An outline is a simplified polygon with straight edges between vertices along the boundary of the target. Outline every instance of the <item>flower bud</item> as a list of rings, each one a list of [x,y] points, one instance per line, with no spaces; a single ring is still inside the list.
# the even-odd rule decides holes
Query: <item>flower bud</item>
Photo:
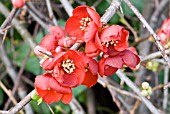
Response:
[[[143,82],[142,85],[142,89],[146,89],[145,90],[149,88],[150,87],[148,82]]]
[[[25,3],[25,0],[12,0],[12,3],[14,7],[19,8],[23,7]]]
[[[141,92],[142,96],[146,96],[144,97],[148,96],[148,91],[146,90],[142,90]]]

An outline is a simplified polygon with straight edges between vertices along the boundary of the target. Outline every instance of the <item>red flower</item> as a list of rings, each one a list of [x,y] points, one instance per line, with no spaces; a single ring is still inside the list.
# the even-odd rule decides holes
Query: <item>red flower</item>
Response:
[[[50,52],[54,52],[56,48],[58,45],[58,38],[54,36],[56,35],[51,34],[47,34],[41,41],[39,45],[44,48],[48,51]]]
[[[25,3],[25,0],[11,0],[14,7],[19,8],[23,7]]]
[[[134,47],[133,49],[131,48],[129,49],[127,49],[121,52],[116,55],[112,56],[107,55],[103,55],[102,59],[99,62],[99,73],[101,76],[106,75],[106,76],[110,76],[115,73],[118,69],[122,69],[123,67],[123,65],[125,65],[131,68],[135,68],[139,63],[140,62],[140,58],[136,55],[138,54],[134,54],[137,52],[134,52]]]
[[[36,90],[37,94],[38,95],[43,98],[44,102],[47,102],[45,103],[50,104],[54,102],[59,102],[57,101],[62,100],[63,103],[67,104],[71,101],[72,97],[72,93],[71,88],[67,87],[64,86],[57,82],[57,80],[50,75],[52,74],[42,74],[44,75],[37,76],[35,79],[34,85]]]
[[[101,27],[100,17],[98,13],[93,9],[87,6],[80,6],[76,8],[73,11],[73,16],[72,16],[67,20],[65,28],[67,34],[71,37],[75,37],[78,42],[85,42],[83,41],[88,42],[90,40],[92,40],[95,36],[96,32],[98,31],[99,27]]]
[[[165,48],[168,48],[170,45],[169,43],[170,39],[170,18],[167,18],[163,23],[160,30],[159,31],[157,35],[158,35],[160,39],[162,44],[163,44]]]
[[[64,31],[61,27],[57,26],[50,26],[49,28],[48,26],[48,31],[52,34],[58,39],[65,38],[66,36]]]
[[[98,65],[96,61],[95,60],[88,57],[83,53],[81,53],[81,54],[83,58],[86,63],[85,70],[85,76],[83,82],[81,83],[89,88],[96,84],[97,83],[98,75],[97,76],[98,70]]]
[[[67,87],[75,87],[81,84],[83,81],[85,74],[85,68],[84,70],[85,62],[84,63],[83,59],[78,51],[73,50],[69,50],[66,52],[62,52],[55,56],[54,60],[54,64],[53,75],[58,82],[63,85]]]
[[[129,32],[122,27],[118,25],[114,25],[104,28],[102,32],[100,33],[102,34],[97,33],[99,34],[96,34],[95,42],[97,47],[103,51],[104,52],[109,54],[113,54],[113,51],[121,51],[125,50],[128,46],[128,40]]]

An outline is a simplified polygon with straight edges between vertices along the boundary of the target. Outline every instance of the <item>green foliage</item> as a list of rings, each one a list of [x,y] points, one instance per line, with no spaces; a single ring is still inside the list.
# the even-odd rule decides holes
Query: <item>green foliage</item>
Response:
[[[77,87],[72,89],[73,91],[73,95],[76,96],[80,95],[80,94],[86,90],[88,89],[84,86],[82,85],[81,85]]]
[[[40,74],[42,70],[39,64],[39,61],[33,53],[32,51],[32,54],[29,56],[28,61],[26,64],[25,69],[26,70],[36,75],[39,75]],[[23,61],[25,58],[29,50],[29,45],[25,43],[22,43],[19,45],[18,46],[15,51],[16,51],[17,56],[15,62],[19,67],[21,67],[23,63]]]
[[[32,100],[31,103],[31,105],[36,114],[50,114],[50,111],[45,103],[43,102],[39,105],[38,106],[37,102]]]
[[[143,7],[144,3],[143,5],[143,0],[130,0],[135,7],[141,12],[142,12]],[[122,5],[121,3],[124,14],[130,16],[128,15],[132,16],[136,16],[135,15],[129,7],[123,2],[122,1]]]
[[[4,93],[2,89],[0,87],[0,104],[1,106],[4,101]]]

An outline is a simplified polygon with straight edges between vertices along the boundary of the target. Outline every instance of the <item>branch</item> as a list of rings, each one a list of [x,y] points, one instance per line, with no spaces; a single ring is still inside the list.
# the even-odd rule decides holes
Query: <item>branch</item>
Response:
[[[164,98],[163,96],[163,109],[166,110],[168,105],[168,92],[169,94],[168,88],[166,89],[164,89],[163,94]],[[168,66],[165,66],[165,70],[163,71],[165,71],[164,76],[164,84],[167,84],[169,79],[169,70]]]
[[[156,44],[158,48],[161,53],[162,56],[170,68],[170,62],[168,56],[167,56],[163,47],[161,43],[159,38],[150,26],[144,18],[140,13],[132,4],[129,0],[124,0],[124,1],[131,9],[136,15],[142,23],[144,27],[146,27],[148,31],[149,31],[151,35],[153,35],[154,40],[155,38],[155,44]]]
[[[60,0],[60,1],[62,4],[64,8],[69,16],[72,16],[73,7],[72,7],[68,1],[69,0]]]
[[[160,114],[160,113],[153,105],[149,100],[142,96],[140,91],[136,85],[128,78],[126,76],[121,70],[119,70],[115,73],[119,76],[120,79],[125,81],[128,86],[141,98],[141,100],[148,108],[153,114]]]
[[[20,23],[16,18],[13,18],[12,24],[17,30],[25,41],[29,44],[32,50],[34,50],[34,48],[36,45],[32,39],[33,39],[31,35],[26,28],[22,25]],[[8,9],[0,2],[0,11],[5,17],[9,17],[8,16],[10,13]]]
[[[10,109],[8,114],[15,114],[20,111],[23,107],[31,101],[31,95],[33,91],[31,92],[23,99],[13,108],[11,110]]]
[[[106,23],[109,21],[116,12],[119,7],[120,7],[121,3],[121,1],[119,0],[113,0],[113,1],[109,7],[106,11],[105,13],[101,18],[101,22]]]
[[[144,57],[141,59],[141,62],[145,62],[146,61],[157,58],[162,56],[161,52],[157,51],[159,52],[156,52]],[[170,54],[170,49],[166,50],[165,51],[166,54]]]
[[[50,19],[52,19],[54,24],[55,24],[56,27],[58,24],[56,18],[53,13],[53,10],[52,9],[50,0],[46,0],[47,7],[49,14]]]

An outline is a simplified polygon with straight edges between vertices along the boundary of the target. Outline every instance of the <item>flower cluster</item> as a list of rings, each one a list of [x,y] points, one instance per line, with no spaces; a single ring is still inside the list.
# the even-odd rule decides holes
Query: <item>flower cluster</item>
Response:
[[[48,28],[50,33],[45,36],[42,40],[39,45],[35,47],[34,51],[38,56],[42,58],[40,62],[40,66],[46,71],[43,75],[37,76],[34,83],[37,95],[41,97],[45,102],[49,104],[53,102],[58,102],[60,99],[63,103],[67,104],[71,101],[72,95],[72,88],[76,87],[82,84],[88,87],[92,87],[97,82],[98,76],[98,72],[102,76],[110,76],[115,73],[118,69],[122,69],[124,65],[134,69],[138,64],[140,60],[134,47],[128,48],[128,40],[129,32],[119,25],[105,26],[100,22],[100,17],[98,13],[93,9],[87,6],[79,6],[73,10],[73,15],[66,21],[65,31],[61,28],[57,26],[53,26]],[[80,50],[71,50],[70,47],[76,42],[84,44]],[[97,56],[101,55],[101,59],[97,62],[94,58],[99,57]],[[65,32],[67,33],[69,37],[66,36]]]
[[[166,49],[170,47],[170,42],[169,44],[170,38],[170,18],[167,18],[163,23],[160,30],[158,31],[157,35],[158,35],[160,39],[162,44],[163,44],[164,48],[166,48]]]

